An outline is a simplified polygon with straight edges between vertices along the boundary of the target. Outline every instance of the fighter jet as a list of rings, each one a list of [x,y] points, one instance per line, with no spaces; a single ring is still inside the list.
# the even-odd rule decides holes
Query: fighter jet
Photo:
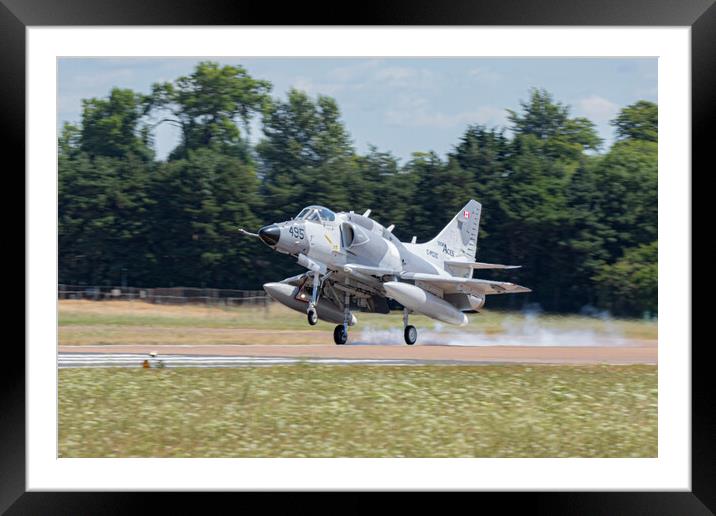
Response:
[[[393,235],[394,224],[385,227],[370,217],[370,209],[359,215],[352,211],[336,213],[325,207],[314,205],[306,207],[293,219],[261,227],[256,234],[240,229],[243,234],[257,237],[273,250],[295,257],[308,272],[276,282],[262,285],[269,296],[292,309],[306,314],[309,325],[316,325],[319,319],[337,324],[334,331],[334,343],[341,345],[347,343],[349,327],[358,323],[354,312],[361,311],[385,314],[390,312],[389,300],[394,300],[403,310],[404,341],[410,346],[417,341],[417,329],[408,323],[410,313],[419,313],[440,321],[462,326],[469,322],[465,312],[476,313],[484,306],[486,295],[531,292],[528,288],[511,283],[472,278],[475,269],[512,269],[518,266],[475,262],[481,207],[479,202],[471,199],[432,240],[417,244],[415,235],[410,242],[402,242]]]

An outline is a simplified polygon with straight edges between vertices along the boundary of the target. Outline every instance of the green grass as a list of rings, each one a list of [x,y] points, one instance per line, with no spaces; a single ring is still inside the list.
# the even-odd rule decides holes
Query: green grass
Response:
[[[249,327],[259,329],[272,327],[269,318],[257,317],[250,321],[239,317],[234,320],[212,320],[208,318],[194,317],[181,318],[158,315],[125,315],[103,314],[63,314],[60,319],[60,326],[133,326],[175,328],[197,327],[214,328],[225,328],[232,329]],[[276,328],[275,322],[272,326],[276,329],[297,329],[301,326],[305,328],[306,324],[301,325],[299,321],[289,321],[297,324],[286,324],[288,321],[281,321],[280,328]]]
[[[103,341],[102,335],[108,343],[135,343],[143,328],[165,331],[174,329],[178,330],[175,335],[164,333],[153,338],[158,342],[170,344],[183,329],[206,329],[204,336],[192,337],[196,343],[224,343],[227,336],[220,337],[210,331],[238,329],[308,331],[321,331],[332,332],[333,324],[320,322],[316,327],[308,326],[305,316],[275,303],[267,309],[255,307],[228,307],[193,305],[184,306],[154,305],[138,301],[61,301],[59,313],[60,339],[62,344],[89,344]],[[535,324],[546,330],[569,331],[590,331],[597,335],[618,336],[625,338],[655,340],[659,331],[655,321],[631,320],[607,320],[578,316],[564,316],[542,315]],[[470,314],[470,324],[459,331],[476,332],[491,335],[504,333],[515,327],[530,331],[530,322],[520,313],[485,310],[479,314]],[[379,329],[402,328],[402,314],[395,312],[388,315],[358,313],[358,330],[368,328]],[[419,328],[433,328],[437,322],[424,316],[413,315],[410,322]],[[445,325],[447,331],[455,328]]]
[[[298,365],[292,366],[213,369],[64,369],[59,371],[59,448],[61,457],[655,457],[657,453],[657,370],[655,366],[344,366]]]

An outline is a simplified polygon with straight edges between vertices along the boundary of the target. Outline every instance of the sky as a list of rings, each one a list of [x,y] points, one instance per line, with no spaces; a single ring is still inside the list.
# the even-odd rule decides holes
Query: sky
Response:
[[[284,99],[291,87],[305,91],[314,97],[319,94],[335,98],[357,151],[364,154],[372,144],[382,151],[390,151],[403,162],[409,160],[412,153],[433,151],[443,157],[453,149],[470,124],[482,124],[492,127],[508,127],[506,109],[519,110],[519,101],[528,99],[530,87],[545,88],[558,101],[569,106],[571,116],[584,116],[594,122],[606,150],[614,139],[614,129],[609,123],[621,108],[640,100],[657,101],[657,58],[237,58],[62,58],[58,60],[58,132],[64,122],[79,123],[81,114],[81,99],[107,96],[113,87],[130,88],[138,92],[149,93],[154,82],[172,81],[182,75],[188,75],[199,61],[208,59],[224,64],[242,64],[254,78],[269,80],[273,85],[272,96]],[[164,159],[178,142],[178,131],[168,124],[162,124],[155,131],[156,158]],[[261,137],[260,119],[252,123],[251,140],[255,142]]]

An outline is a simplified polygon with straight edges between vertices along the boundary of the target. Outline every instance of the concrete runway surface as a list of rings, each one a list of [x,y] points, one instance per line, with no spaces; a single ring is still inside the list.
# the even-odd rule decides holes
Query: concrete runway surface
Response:
[[[402,365],[452,364],[469,365],[509,363],[526,364],[657,364],[657,341],[635,341],[631,346],[505,346],[391,345],[217,345],[123,345],[59,346],[58,367],[141,367],[145,359],[153,366],[176,367],[225,367],[294,364],[299,362],[323,364]],[[157,353],[153,359],[149,353]]]

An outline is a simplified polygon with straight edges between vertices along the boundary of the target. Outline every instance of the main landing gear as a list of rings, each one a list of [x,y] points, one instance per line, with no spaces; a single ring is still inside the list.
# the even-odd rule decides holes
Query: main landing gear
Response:
[[[348,324],[351,319],[350,308],[350,294],[347,292],[345,292],[344,305],[344,320],[343,324],[336,326],[334,330],[334,342],[338,345],[342,345],[346,344],[348,337]]]
[[[404,330],[404,339],[407,345],[413,345],[417,340],[417,329],[413,326],[408,324],[409,320],[409,310],[406,308],[404,308],[403,316]]]
[[[344,325],[337,325],[334,330],[333,337],[334,335],[334,342],[338,345],[342,345],[347,342],[348,334],[346,329]]]
[[[317,301],[319,282],[319,272],[315,270],[313,277],[313,284],[311,300],[310,300],[307,311],[307,317],[308,323],[312,326],[317,324],[318,318],[317,311],[315,307]]]

